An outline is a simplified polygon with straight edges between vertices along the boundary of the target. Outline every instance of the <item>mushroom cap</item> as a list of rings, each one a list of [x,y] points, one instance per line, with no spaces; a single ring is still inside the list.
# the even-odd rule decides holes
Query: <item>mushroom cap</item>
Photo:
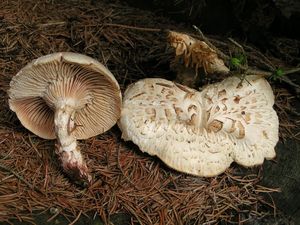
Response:
[[[182,172],[195,175],[209,177],[217,175],[225,171],[233,161],[245,166],[250,166],[261,164],[265,157],[269,159],[275,157],[274,148],[278,140],[278,119],[276,113],[272,108],[274,101],[272,89],[266,80],[254,76],[249,78],[251,84],[244,82],[240,85],[240,79],[233,77],[216,84],[208,86],[201,92],[194,90],[167,80],[150,78],[138,81],[127,88],[124,95],[121,117],[118,124],[121,130],[123,139],[133,141],[143,151],[157,156],[170,167]],[[237,104],[237,96],[242,97]]]
[[[216,72],[221,73],[228,73],[229,69],[225,65],[223,60],[219,58],[215,50],[211,48],[208,44],[203,41],[198,40],[186,34],[170,31],[168,36],[171,46],[175,48],[176,57],[182,57],[184,61],[185,67],[195,67],[196,71],[201,67],[205,67],[204,68],[205,73],[212,73]]]
[[[23,126],[42,138],[49,139],[55,139],[54,114],[56,109],[62,105],[66,104],[74,108],[76,116],[74,120],[76,127],[72,134],[78,139],[85,139],[104,132],[111,128],[116,122],[120,115],[122,97],[118,83],[111,72],[103,65],[99,62],[87,56],[80,54],[68,52],[61,52],[47,55],[34,60],[19,71],[12,79],[10,83],[9,96],[9,103],[11,110],[15,111]]]
[[[204,113],[200,93],[194,90],[178,84],[162,79],[144,79],[128,87],[124,95],[123,107],[121,113],[121,117],[118,124],[122,131],[122,138],[125,140],[132,140],[143,151],[157,156],[169,166],[179,171],[200,176],[213,176],[222,172],[229,167],[233,160],[230,155],[232,144],[225,134],[217,136],[213,133],[209,133],[204,128]]]
[[[224,80],[223,82],[208,86],[201,92],[207,114],[207,127],[213,126],[218,123],[221,128],[217,133],[226,133],[233,142],[233,149],[232,156],[234,161],[241,165],[248,167],[262,164],[265,158],[270,160],[276,156],[274,148],[279,139],[279,121],[276,112],[273,108],[274,102],[274,95],[271,87],[265,79],[255,75],[246,77],[247,80],[243,82],[237,77],[231,77]]]

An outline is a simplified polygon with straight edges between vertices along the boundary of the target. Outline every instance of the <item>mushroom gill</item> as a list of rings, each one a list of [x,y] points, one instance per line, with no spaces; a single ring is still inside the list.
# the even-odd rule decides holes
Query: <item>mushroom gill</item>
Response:
[[[9,93],[10,98],[9,102],[11,110],[15,111],[22,124],[38,136],[48,139],[52,139],[57,138],[58,142],[57,151],[65,172],[75,179],[81,179],[91,182],[91,177],[77,144],[76,139],[85,139],[104,132],[111,128],[116,122],[120,116],[121,96],[119,86],[113,75],[102,64],[91,58],[80,54],[72,53],[56,53],[38,58],[23,68],[11,81]]]

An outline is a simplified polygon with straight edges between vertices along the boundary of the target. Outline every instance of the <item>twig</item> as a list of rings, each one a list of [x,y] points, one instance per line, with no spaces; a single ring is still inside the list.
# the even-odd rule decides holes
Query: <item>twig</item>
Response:
[[[56,213],[47,220],[48,224],[50,222],[61,213],[61,210],[58,210]]]
[[[164,29],[152,28],[139,27],[127,25],[121,24],[105,23],[104,22],[103,26],[120,27],[118,28],[131,29],[143,31],[156,32],[164,31],[162,30]]]
[[[74,219],[71,223],[68,224],[70,225],[74,225],[79,219],[82,213],[82,210],[80,210],[80,211],[76,218],[75,217],[75,221]]]
[[[244,44],[244,47],[250,50],[251,51],[256,52],[254,53],[258,54],[259,57],[256,57],[259,61],[260,62],[263,64],[264,64],[264,65],[268,70],[273,71],[275,70],[275,67],[271,61],[263,54],[259,51],[255,49],[250,46]]]
[[[286,76],[282,76],[283,77],[278,78],[287,84],[295,88],[294,89],[294,90],[298,96],[300,93],[300,85],[299,85],[295,83]],[[283,74],[285,75],[285,73]]]
[[[121,144],[118,145],[117,154],[117,165],[120,170],[122,174],[131,185],[138,190],[140,190],[131,180],[124,172],[120,163],[120,154]]]
[[[31,136],[30,134],[28,137],[28,141],[29,140],[31,146],[35,151],[39,157],[40,158],[42,158],[42,155],[41,154],[36,147],[32,141]]]
[[[124,207],[138,220],[139,224],[143,225],[144,224],[141,220],[138,215],[135,211],[136,210],[132,209],[133,208],[128,206],[130,205],[125,205]]]
[[[274,72],[270,72],[258,70],[252,69],[254,68],[249,68],[248,65],[247,58],[245,57],[246,62],[245,65],[240,65],[239,68],[244,71],[243,74],[248,75],[252,74],[256,74],[264,76],[269,76],[273,75]],[[193,25],[193,27],[200,35],[203,40],[212,48],[213,48],[222,59],[227,61],[231,58],[229,56],[225,54],[217,48],[207,39],[203,33],[197,26]],[[291,86],[294,87],[296,93],[299,94],[300,92],[300,86],[292,81],[287,77],[282,75],[279,79]],[[246,52],[244,50],[243,46],[241,45],[233,39],[232,38],[228,38],[231,42],[239,48],[240,48],[244,55],[246,56]],[[300,71],[300,68],[294,68],[283,72],[283,75],[286,75],[298,72]]]
[[[4,170],[12,174],[17,178],[24,183],[31,189],[36,191],[40,193],[43,193],[38,189],[36,188],[21,176],[17,173],[9,168],[1,164],[0,165],[0,169]]]
[[[241,45],[233,39],[232,38],[228,38],[233,44],[239,48],[242,53],[243,56],[245,61],[244,60],[243,64],[239,64],[237,68],[239,73],[241,74],[241,80],[240,85],[242,81],[245,80],[250,84],[250,83],[246,78],[246,71],[249,69],[248,62],[245,51],[242,45]],[[226,63],[229,64],[229,62]]]
[[[284,71],[282,76],[278,78],[280,80],[294,88],[294,92],[295,91],[297,95],[300,94],[300,85],[299,85],[295,83],[286,76],[285,75],[291,74],[300,71],[300,68],[295,68],[290,70]],[[267,77],[272,76],[273,74],[273,72],[270,72],[258,70],[250,68],[248,68],[244,73],[247,75],[261,75]]]
[[[193,28],[198,32],[200,36],[207,45],[217,52],[217,53],[223,60],[227,61],[231,58],[225,54],[212,44],[205,36],[199,28],[195,25],[193,25]]]
[[[295,111],[289,108],[286,108],[287,112],[288,111],[295,116],[300,117],[300,112]]]
[[[64,21],[59,21],[57,22],[50,22],[41,24],[37,24],[38,27],[41,28],[51,26],[55,26],[64,25],[68,24]]]
[[[245,50],[244,49],[242,45],[241,45],[233,39],[232,38],[228,38],[229,40],[230,41],[239,48],[240,48],[241,52],[242,51],[244,57],[245,55],[245,61],[246,69],[248,69],[248,63]]]
[[[292,74],[298,72],[300,72],[300,67],[298,68],[294,68],[283,72],[284,75]]]
[[[240,48],[243,52],[244,53],[245,53],[244,48],[237,42],[233,39],[232,38],[228,38],[229,42],[230,41],[235,45]]]

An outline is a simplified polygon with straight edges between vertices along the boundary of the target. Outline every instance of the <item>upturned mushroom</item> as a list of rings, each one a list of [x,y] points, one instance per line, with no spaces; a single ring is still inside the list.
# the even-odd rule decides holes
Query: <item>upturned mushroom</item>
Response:
[[[274,96],[271,88],[266,80],[257,76],[247,76],[248,84],[245,80],[242,84],[240,79],[235,77],[228,78],[221,82],[207,86],[201,93],[197,91],[173,82],[162,79],[144,79],[129,86],[125,92],[123,102],[123,106],[118,124],[121,130],[123,139],[133,141],[144,152],[157,156],[170,167],[185,173],[207,177],[215,176],[225,171],[230,165],[234,161],[243,166],[249,167],[262,164],[265,158],[270,160],[276,156],[274,148],[278,140],[278,128],[279,124],[277,115],[273,108]]]
[[[75,53],[67,52],[60,52],[41,57],[33,61],[23,68],[12,79],[10,83],[9,96],[9,106],[16,114],[23,126],[38,136],[47,139],[53,139],[57,138],[57,153],[61,161],[63,169],[72,179],[91,182],[91,176],[76,141],[78,139],[86,139],[104,132],[111,128],[119,118],[122,100],[120,89],[118,83],[111,72],[99,62],[87,56]]]
[[[176,58],[178,62],[178,58],[182,58],[186,67],[194,67],[197,74],[198,68],[203,67],[205,73],[215,73],[213,72],[222,73],[228,73],[229,69],[225,65],[223,60],[219,58],[217,53],[215,50],[208,46],[208,44],[203,41],[198,40],[186,34],[181,33],[172,31],[170,31],[168,36],[170,44],[175,50]]]

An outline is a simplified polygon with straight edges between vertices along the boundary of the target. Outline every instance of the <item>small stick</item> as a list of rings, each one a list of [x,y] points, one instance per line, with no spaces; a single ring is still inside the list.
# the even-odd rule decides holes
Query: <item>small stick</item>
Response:
[[[197,26],[193,25],[193,27],[200,35],[203,40],[212,48],[217,52],[219,56],[225,60],[229,60],[231,58],[230,57],[222,52],[211,43],[205,36],[202,32]],[[245,74],[249,75],[250,74],[260,74],[264,76],[270,76],[274,73],[273,72],[269,72],[256,70],[249,68],[248,68],[247,59],[246,57],[246,64],[247,66],[241,66],[239,67],[243,70],[245,70]],[[300,92],[300,86],[291,81],[289,78],[285,77],[281,77],[280,79],[284,81],[286,83],[296,88],[297,93]],[[284,75],[295,73],[300,71],[300,68],[297,67],[283,72],[283,76]],[[232,38],[228,38],[233,44],[240,48],[244,55],[246,55],[246,54],[243,47],[237,42],[233,39]]]
[[[50,222],[56,217],[60,214],[61,210],[58,210],[56,213],[47,220],[48,224]]]
[[[224,60],[228,60],[231,58],[225,54],[216,47],[208,40],[203,33],[197,26],[193,25],[193,28],[198,32],[200,36],[207,45],[217,52],[218,55]]]
[[[30,134],[28,137],[30,143],[32,147],[35,151],[39,157],[40,158],[42,158],[42,155],[41,154],[36,147],[32,141]]]
[[[120,28],[131,29],[143,31],[155,32],[159,32],[163,30],[161,29],[155,28],[151,28],[139,27],[127,25],[119,24],[108,23],[104,23],[103,26],[119,27]]]
[[[0,169],[4,170],[12,174],[13,175],[28,186],[31,189],[36,191],[40,193],[42,193],[42,192],[31,184],[21,176],[17,173],[9,168],[1,164],[0,165]]]
[[[51,22],[42,24],[38,24],[36,25],[40,28],[51,26],[55,26],[64,25],[68,24],[64,21],[59,21],[57,22]]]
[[[75,217],[75,221],[74,219],[71,223],[68,224],[70,225],[74,225],[79,219],[82,213],[82,210],[80,210],[80,211],[76,218]]]
[[[300,87],[299,85],[295,83],[287,77],[285,76],[284,75],[286,75],[298,72],[300,71],[300,68],[294,68],[283,72],[283,76],[279,77],[281,78],[278,78],[287,84],[295,88],[295,91],[298,95],[300,92]],[[246,72],[242,73],[245,75],[255,74],[259,74],[265,76],[269,76],[273,75],[274,72],[270,72],[257,70],[250,68],[248,68],[248,64],[247,59],[245,56],[246,64],[245,66],[241,65],[239,67]],[[234,40],[232,38],[228,38],[233,44],[240,48],[244,55],[246,56],[246,54],[242,46]],[[274,70],[274,68],[272,68],[270,69]],[[242,77],[245,78],[245,76]]]
[[[300,94],[300,85],[299,85],[295,83],[287,77],[285,76],[284,75],[292,74],[293,73],[300,71],[300,68],[294,68],[283,72],[283,75],[284,76],[279,77],[279,79],[283,81],[285,83],[293,87],[294,87],[295,92],[298,94]],[[273,72],[269,72],[265,71],[257,70],[249,68],[249,69],[245,71],[246,76],[247,75],[256,74],[264,76],[270,76],[274,73]]]
[[[298,72],[300,72],[300,67],[296,67],[298,68],[294,68],[283,72],[284,75],[290,74]]]
[[[120,170],[122,174],[130,184],[138,190],[140,190],[131,180],[124,172],[120,163],[120,151],[121,147],[120,147],[121,145],[119,144],[117,148],[118,148],[117,151],[117,165]]]

